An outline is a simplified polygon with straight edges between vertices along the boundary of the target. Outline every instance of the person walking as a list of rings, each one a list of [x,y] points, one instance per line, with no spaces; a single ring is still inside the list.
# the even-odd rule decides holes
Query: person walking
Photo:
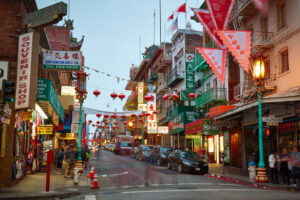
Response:
[[[290,159],[290,157],[288,153],[287,148],[283,148],[282,151],[282,153],[280,157],[280,172],[282,176],[282,180],[284,184],[288,184],[289,186],[290,182],[290,174],[289,170],[288,163]]]
[[[277,184],[279,183],[278,180],[278,168],[280,160],[279,155],[278,157],[276,150],[274,153],[269,155],[268,162],[269,160],[270,174],[270,178],[273,184]]]
[[[64,156],[64,150],[62,147],[60,150],[56,155],[57,172],[57,173],[61,175],[62,173],[62,167]]]
[[[74,169],[77,159],[77,153],[74,149],[74,146],[72,145],[70,145],[66,153],[65,154],[65,158],[67,165],[64,178],[68,178],[68,175],[70,172],[71,176],[70,178],[73,178],[74,174]]]
[[[300,183],[300,178],[299,169],[300,169],[297,165],[297,163],[300,158],[299,151],[298,153],[298,148],[296,147],[295,146],[290,154],[290,158],[289,163],[291,169],[292,175],[291,173],[293,181],[292,186],[297,186],[297,182],[296,181],[298,175],[299,177],[299,185]]]

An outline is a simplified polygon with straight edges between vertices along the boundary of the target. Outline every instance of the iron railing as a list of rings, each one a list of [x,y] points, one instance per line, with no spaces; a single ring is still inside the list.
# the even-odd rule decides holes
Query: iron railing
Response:
[[[213,101],[226,101],[226,89],[224,88],[213,88],[201,94],[197,97],[195,101],[196,107],[201,107]]]

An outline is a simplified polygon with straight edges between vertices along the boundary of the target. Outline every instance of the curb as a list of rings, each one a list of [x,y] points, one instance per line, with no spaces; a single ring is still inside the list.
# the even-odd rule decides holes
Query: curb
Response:
[[[251,182],[243,181],[235,178],[229,177],[224,176],[216,174],[210,174],[205,176],[208,176],[206,177],[217,178],[226,181],[241,184],[247,186],[263,189],[274,190],[279,191],[296,192],[300,192],[300,188],[291,188],[273,187],[267,186],[263,184],[259,183],[255,183]]]
[[[0,196],[0,200],[10,200],[14,199],[18,200],[27,200],[31,199],[36,200],[34,199],[40,200],[52,198],[68,198],[76,196],[81,194],[78,192],[70,192],[68,193],[58,193],[60,194],[51,193],[42,195],[30,196],[26,196],[29,194],[25,194],[25,196],[11,196],[3,197]]]

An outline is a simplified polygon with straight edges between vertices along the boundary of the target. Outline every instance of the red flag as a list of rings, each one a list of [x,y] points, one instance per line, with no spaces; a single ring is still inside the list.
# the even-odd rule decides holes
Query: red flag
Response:
[[[168,21],[175,19],[174,18],[174,14],[173,14],[169,16]]]
[[[223,49],[209,48],[196,47],[196,48],[201,55],[202,55],[214,72],[214,73],[216,76],[221,82],[224,86],[225,78],[225,74],[226,56],[226,50]]]
[[[208,34],[212,40],[219,48],[223,49],[225,48],[221,40],[217,34],[216,33],[216,29],[214,25],[211,17],[208,10],[201,9],[191,8],[195,14],[195,15],[198,20],[203,26],[203,27]]]
[[[267,13],[268,9],[268,4],[269,0],[253,0],[254,4],[255,5],[257,9],[263,13]]]
[[[249,72],[249,59],[251,52],[250,53],[251,47],[251,31],[245,31],[225,30],[219,30],[221,31],[217,31],[217,33],[223,41],[224,43],[228,49],[239,63],[244,69],[247,72]]]
[[[235,1],[236,0],[206,0],[206,4],[210,13],[216,29],[225,30],[228,24],[230,16],[231,16],[231,12],[233,8]]]
[[[177,12],[181,12],[186,13],[186,4],[185,3],[181,5],[176,11]]]

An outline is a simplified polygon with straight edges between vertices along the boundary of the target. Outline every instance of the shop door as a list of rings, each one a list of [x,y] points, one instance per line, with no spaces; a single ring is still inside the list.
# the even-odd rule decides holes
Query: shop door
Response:
[[[231,164],[232,166],[241,167],[242,163],[240,162],[242,161],[241,154],[241,137],[240,133],[235,133],[231,135]]]
[[[195,139],[188,139],[186,140],[187,144],[186,142],[187,148],[189,150],[194,151],[194,149],[193,145],[194,141],[193,140]]]

